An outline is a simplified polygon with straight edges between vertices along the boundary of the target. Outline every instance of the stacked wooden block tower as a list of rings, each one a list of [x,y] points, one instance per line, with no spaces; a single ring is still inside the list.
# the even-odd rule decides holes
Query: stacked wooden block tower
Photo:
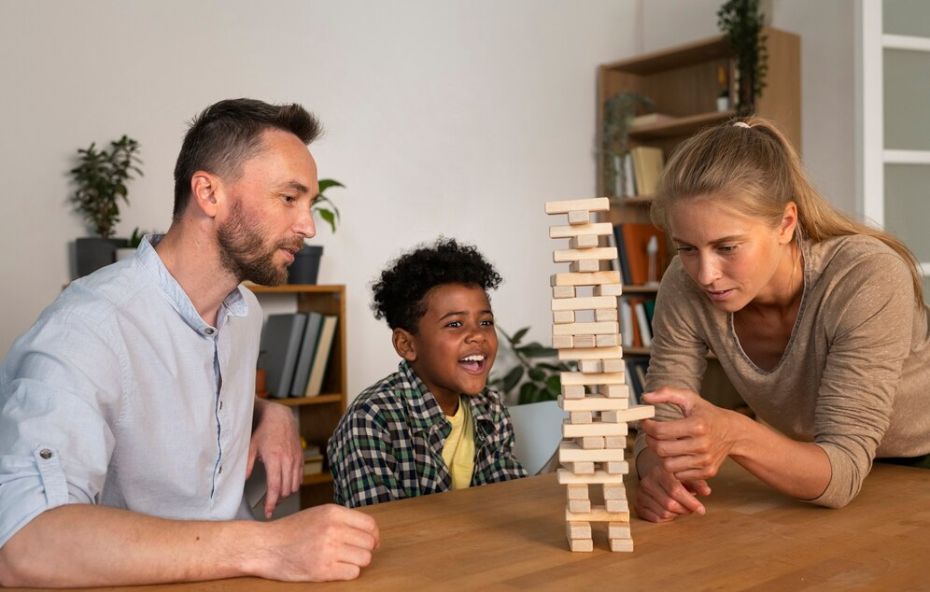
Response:
[[[617,253],[614,247],[599,247],[599,236],[612,234],[612,224],[592,222],[591,213],[610,209],[608,198],[546,202],[546,214],[567,214],[568,226],[551,226],[550,238],[569,239],[569,250],[554,250],[553,258],[556,263],[568,262],[570,266],[569,273],[557,273],[552,276],[553,344],[561,360],[577,361],[579,372],[563,372],[561,376],[562,392],[559,405],[570,414],[563,426],[563,439],[559,451],[559,483],[567,486],[566,527],[571,551],[593,551],[592,522],[606,522],[611,551],[633,551],[629,521],[629,511],[623,479],[630,469],[624,455],[629,422],[654,416],[654,407],[646,405],[630,407],[630,391],[625,378],[625,369],[620,342],[617,297],[623,292],[618,271],[600,271],[601,261],[617,259]],[[602,485],[604,505],[591,505],[590,485]],[[585,320],[576,320],[578,314],[587,316]]]

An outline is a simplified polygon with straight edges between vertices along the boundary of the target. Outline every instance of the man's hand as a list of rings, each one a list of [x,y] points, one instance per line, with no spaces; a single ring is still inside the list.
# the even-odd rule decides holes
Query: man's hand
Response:
[[[303,478],[303,456],[296,421],[289,407],[256,398],[255,409],[255,428],[252,434],[249,449],[246,477],[251,476],[256,459],[260,459],[265,467],[267,486],[264,511],[266,518],[270,518],[275,507],[280,500],[298,491]]]
[[[257,555],[261,566],[255,575],[265,578],[286,581],[314,581],[347,580],[357,578],[362,568],[370,564],[373,552],[380,544],[380,534],[375,520],[366,514],[337,505],[329,504],[308,509],[268,524],[269,529],[264,537]]]
[[[685,418],[671,421],[644,420],[641,425],[646,435],[646,444],[661,460],[662,467],[681,482],[703,480],[714,477],[732,449],[734,443],[732,438],[734,413],[717,407],[702,398],[691,390],[663,387],[654,392],[643,394],[643,401],[653,405],[667,403],[678,405]]]
[[[696,496],[710,496],[711,490],[706,481],[700,480],[682,482],[664,468],[661,460],[652,449],[647,448],[640,453],[637,459],[637,465],[640,476],[640,481],[634,503],[637,514],[640,518],[654,522],[666,522],[693,513],[704,515],[706,510]]]

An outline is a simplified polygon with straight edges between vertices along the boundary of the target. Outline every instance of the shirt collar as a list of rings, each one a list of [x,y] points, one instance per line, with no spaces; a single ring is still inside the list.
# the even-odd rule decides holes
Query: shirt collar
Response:
[[[398,371],[404,381],[410,388],[402,390],[409,413],[411,427],[417,428],[423,431],[429,431],[432,427],[437,427],[442,430],[451,429],[437,401],[423,381],[419,378],[406,360],[399,362]],[[497,430],[489,405],[488,389],[486,387],[480,394],[460,398],[469,404],[476,427],[476,434],[482,438]]]

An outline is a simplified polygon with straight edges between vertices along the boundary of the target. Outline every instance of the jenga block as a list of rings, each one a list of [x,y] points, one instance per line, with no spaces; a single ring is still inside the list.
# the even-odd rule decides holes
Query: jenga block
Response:
[[[578,447],[573,441],[564,441],[560,444],[559,451],[559,462],[564,463],[602,462],[606,463],[624,460],[624,449],[598,449],[588,450]]]
[[[609,398],[622,398],[629,399],[629,385],[625,384],[611,384],[609,385],[601,385],[598,389],[599,393]]]
[[[580,461],[576,462],[562,463],[571,470],[571,472],[577,475],[591,475],[595,474],[594,461]]]
[[[563,385],[592,385],[615,384],[623,384],[625,380],[625,373],[609,373],[587,374],[579,372],[561,372],[561,381]],[[617,409],[620,407],[608,406],[603,409]]]
[[[591,411],[575,411],[570,413],[570,420],[572,425],[578,425],[591,424],[593,420],[592,413]]]
[[[569,399],[579,399],[584,398],[586,394],[584,385],[563,385],[561,388],[561,393],[564,398]]]
[[[633,552],[634,546],[632,539],[610,539],[610,548],[612,552]]]
[[[568,212],[568,221],[570,225],[575,225],[586,224],[590,222],[590,212],[587,210],[572,210]]]
[[[631,539],[631,533],[629,524],[626,524],[617,522],[608,523],[608,539]],[[590,523],[576,523],[579,524],[586,524],[590,527]]]
[[[569,350],[573,349],[574,343],[573,336],[569,335],[553,335],[552,340],[552,348],[560,350]]]
[[[547,215],[558,214],[563,214],[578,210],[587,210],[596,212],[601,211],[607,211],[610,209],[609,198],[605,197],[594,198],[554,201],[545,202],[545,211]]]
[[[616,307],[612,308],[600,308],[595,310],[595,320],[599,322],[610,321],[617,322],[619,318],[619,314],[617,308]],[[614,298],[612,297],[599,297],[602,298]]]
[[[607,359],[603,360],[602,365],[604,372],[625,372],[625,363],[623,359],[619,358],[614,358],[612,359]]]
[[[558,310],[553,312],[553,322],[557,324],[571,324],[575,323],[575,315],[574,311],[568,310]]]
[[[557,471],[557,476],[559,484],[602,484],[606,483],[613,484],[622,484],[622,475],[618,474],[610,474],[603,470],[597,470],[592,474],[576,474],[564,468]]]
[[[577,347],[570,349],[560,350],[558,353],[558,360],[574,360],[597,359],[608,359],[622,357],[623,354],[622,347],[618,346],[601,348],[583,348]]]
[[[616,346],[620,345],[621,341],[620,335],[617,333],[613,333],[611,334],[599,334],[595,336],[595,343],[596,347],[605,347]]]
[[[567,495],[567,499],[589,499],[589,486],[581,484],[582,485],[569,485],[566,487]]]
[[[579,249],[557,250],[553,250],[553,262],[557,263],[584,260],[596,260],[600,261],[605,260],[613,261],[618,259],[617,249],[613,247],[594,247],[596,248]]]
[[[569,544],[571,552],[593,552],[593,539],[569,539]]]
[[[624,475],[628,473],[629,469],[628,463],[625,461],[610,461],[605,463],[604,464],[604,469],[610,474]]]
[[[602,369],[601,360],[580,360],[578,364],[579,370],[583,373],[601,373]]]
[[[569,238],[569,249],[578,249],[593,248],[597,247],[599,243],[599,239],[597,235],[590,235],[587,234]]]
[[[626,448],[626,436],[605,436],[605,448]],[[615,425],[628,425],[626,424],[612,424]]]
[[[622,295],[622,286],[619,281],[611,284],[602,284],[595,287],[594,292],[594,296],[614,296],[614,297]]]
[[[624,484],[620,483],[619,484],[613,483],[605,483],[603,486],[603,495],[605,500],[627,500]],[[586,486],[570,485],[567,487],[588,487]],[[588,495],[587,489],[584,495]]]
[[[613,499],[606,499],[605,502],[604,507],[607,512],[614,513],[625,512],[629,512],[627,500]],[[590,502],[587,503],[590,505]]]
[[[629,522],[629,512],[617,512],[615,513],[607,512],[603,506],[593,506],[589,512],[585,513],[577,513],[571,512],[566,508],[565,520],[576,522]]]
[[[588,395],[580,399],[568,399],[560,398],[562,409],[570,412],[583,411],[591,412],[596,411],[601,411],[602,422],[607,423],[621,423],[614,421],[610,421],[603,416],[606,414],[612,418],[611,414],[616,413],[625,412],[629,405],[628,400],[619,398],[609,398],[598,395]]]
[[[655,411],[653,405],[639,405],[623,409],[619,407],[609,409],[601,412],[601,420],[606,423],[616,423],[636,421],[643,419],[654,417]],[[573,409],[562,408],[571,411],[579,411],[583,409],[578,408],[578,401],[572,401]],[[592,398],[588,397],[580,401],[586,401]],[[608,399],[612,401],[621,399]]]
[[[598,272],[578,273],[558,273],[550,275],[550,286],[587,286],[616,283],[619,278],[619,271],[596,271]]]
[[[591,511],[592,507],[591,503],[589,499],[579,500],[581,499],[569,499],[566,506],[568,510],[574,513],[587,513]]]
[[[574,335],[573,340],[574,348],[586,348],[584,349],[594,348],[596,344],[596,340],[594,335]]]
[[[584,522],[566,522],[566,530],[567,538],[571,540],[574,539],[591,539],[592,535],[592,532],[590,523]]]
[[[574,273],[585,272],[596,272],[600,270],[600,262],[593,260],[583,260],[579,261],[570,262],[569,271]]]
[[[578,425],[567,423],[563,423],[562,428],[562,434],[564,438],[572,438],[592,436],[612,437],[617,436],[626,436],[628,432],[628,424],[624,423],[610,423],[594,422],[587,424],[582,424]]]
[[[556,299],[552,300],[552,310],[579,310],[596,309],[611,306],[616,306],[616,298],[607,296],[609,297],[580,297]]]
[[[606,448],[606,441],[604,436],[584,436],[576,439],[576,443],[581,449],[591,450],[602,449]]]
[[[553,299],[569,299],[574,298],[576,292],[574,286],[552,286]]]
[[[611,223],[589,223],[585,224],[562,226],[552,226],[549,230],[549,236],[554,239],[563,238],[570,238],[585,235],[599,236],[612,234],[613,228]]]

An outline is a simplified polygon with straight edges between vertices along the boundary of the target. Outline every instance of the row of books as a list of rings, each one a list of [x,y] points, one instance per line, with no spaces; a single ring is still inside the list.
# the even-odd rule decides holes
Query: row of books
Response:
[[[662,229],[652,224],[634,223],[614,224],[613,231],[613,236],[619,259],[616,263],[621,274],[622,282],[626,285],[656,285],[660,279],[663,271],[668,263],[668,249],[667,238]]]
[[[338,317],[315,312],[276,314],[269,315],[263,329],[258,367],[267,370],[267,389],[272,397],[283,398],[290,396],[299,397],[312,397],[320,394],[335,334]]]
[[[630,358],[626,362],[628,381],[631,388],[631,404],[636,405],[641,404],[641,400],[645,387],[645,381],[649,363],[648,358]]]
[[[613,195],[630,197],[637,196],[653,196],[656,192],[659,178],[664,166],[664,157],[661,148],[646,146],[637,146],[630,149],[626,155],[614,157],[614,170],[618,172],[623,169],[624,175],[616,174],[614,177],[617,183]]]
[[[650,347],[652,342],[652,320],[655,307],[655,300],[631,297],[622,297],[619,306],[621,337],[623,347]]]

